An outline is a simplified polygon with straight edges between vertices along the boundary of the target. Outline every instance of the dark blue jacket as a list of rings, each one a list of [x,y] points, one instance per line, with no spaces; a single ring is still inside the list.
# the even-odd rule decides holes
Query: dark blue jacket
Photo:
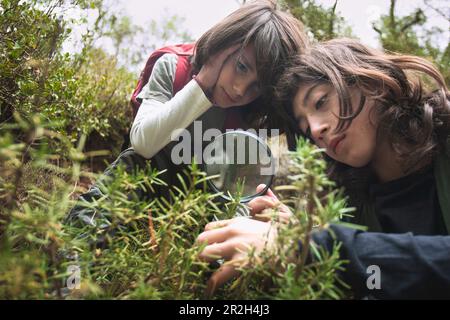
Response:
[[[340,254],[341,258],[349,261],[345,271],[340,274],[341,279],[349,285],[356,298],[372,297],[378,299],[450,299],[450,236],[415,236],[410,233],[402,234],[390,234],[361,231],[338,225],[332,225],[330,229],[342,244]],[[324,231],[316,232],[313,236],[314,242],[319,245],[331,250],[333,246],[334,240],[331,231]],[[380,269],[380,289],[368,289],[367,280],[375,272],[368,268],[375,265]]]
[[[450,299],[450,236],[418,236],[411,233],[398,234],[377,232],[364,232],[333,224],[330,228],[332,232],[325,230],[317,232],[313,235],[314,242],[319,245],[331,250],[335,241],[332,233],[342,245],[340,254],[341,258],[349,261],[346,270],[339,275],[346,283],[350,285],[356,298],[370,297],[384,299]],[[446,154],[441,154],[435,161],[435,176],[438,196],[443,217],[448,233],[450,233],[450,157]],[[373,206],[366,203],[364,208],[361,212],[369,230],[382,231],[377,221]],[[380,273],[380,289],[368,289],[367,280],[374,272],[369,266],[378,266]]]

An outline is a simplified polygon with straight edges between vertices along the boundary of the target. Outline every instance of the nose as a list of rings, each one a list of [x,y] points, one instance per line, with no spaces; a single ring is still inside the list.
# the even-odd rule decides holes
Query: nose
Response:
[[[235,94],[235,98],[242,98],[246,96],[247,94],[251,94],[252,92],[252,87],[257,80],[257,76],[258,75],[254,74],[249,75],[237,77],[234,80],[232,85],[233,91],[234,96]]]
[[[233,85],[233,92],[235,96],[234,98],[241,98],[245,95],[246,89],[246,88],[245,84],[241,81],[235,81]]]
[[[316,120],[310,120],[310,127],[311,135],[313,139],[316,143],[325,141],[324,140],[325,135],[328,130],[329,130],[330,126],[329,125],[326,121],[322,121],[318,119],[314,119]]]

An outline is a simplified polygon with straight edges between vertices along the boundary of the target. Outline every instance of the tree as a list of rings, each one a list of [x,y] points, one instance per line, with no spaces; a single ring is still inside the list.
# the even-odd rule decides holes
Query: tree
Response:
[[[400,17],[396,15],[396,10],[397,0],[390,0],[389,14],[381,16],[379,21],[375,22],[373,25],[374,30],[378,33],[380,41],[384,49],[389,51],[420,56],[430,59],[434,63],[435,63],[443,74],[447,84],[450,84],[450,46],[448,43],[446,48],[442,51],[433,40],[435,36],[445,32],[442,28],[436,27],[427,30],[424,26],[428,19],[425,11],[421,8],[416,8],[411,14]],[[425,1],[428,7],[433,10],[444,16],[447,21],[450,21],[450,16],[446,16],[439,8],[434,6],[430,1]],[[416,32],[420,26],[422,33]]]
[[[131,120],[127,110],[127,100],[134,84],[134,76],[125,69],[117,67],[117,61],[100,50],[85,46],[81,53],[72,55],[62,52],[62,45],[71,31],[66,22],[60,19],[56,9],[64,1],[41,1],[40,4],[15,0],[2,0],[3,13],[0,18],[0,33],[2,37],[1,55],[5,58],[0,61],[0,111],[1,123],[12,121],[12,114],[17,111],[21,116],[29,118],[38,113],[51,122],[57,122],[61,125],[54,129],[59,133],[67,136],[75,143],[82,134],[90,135],[95,132],[111,141],[120,146],[120,127],[123,133]],[[53,148],[68,156],[67,146],[55,140]],[[115,130],[111,130],[111,125],[115,125]],[[20,141],[21,137],[17,135],[17,140]]]
[[[183,43],[192,42],[193,40],[189,33],[185,31],[180,27],[183,23],[183,18],[176,15],[170,15],[167,13],[158,21],[152,20],[144,26],[136,25],[126,16],[113,15],[109,22],[105,27],[104,38],[112,40],[114,50],[113,55],[119,61],[120,65],[125,66],[129,71],[138,73],[145,63],[150,53],[159,47],[172,43]]]
[[[313,0],[282,0],[281,3],[286,5],[290,12],[304,24],[307,30],[315,40],[322,41],[332,39],[338,36],[352,36],[351,28],[346,25],[344,18],[340,16],[336,11],[338,0],[336,0],[331,8],[327,8]]]
[[[129,97],[137,81],[137,69],[144,63],[156,40],[165,41],[181,36],[186,40],[190,37],[178,28],[180,18],[174,16],[163,21],[164,27],[154,22],[146,29],[132,24],[128,17],[114,13],[110,4],[102,1],[75,1],[70,4],[63,0],[30,1],[2,0],[1,6],[0,29],[1,43],[0,54],[3,58],[0,63],[0,123],[12,121],[13,112],[17,112],[22,116],[31,117],[38,112],[49,121],[56,121],[61,124],[54,130],[67,136],[75,143],[83,133],[87,135],[86,151],[102,147],[109,150],[113,157],[118,154],[123,142],[123,136],[132,122],[129,106]],[[86,27],[80,42],[71,45],[81,49],[73,53],[64,52],[63,47],[77,24]],[[65,21],[60,13],[70,9],[97,11],[97,17],[90,26],[84,15],[78,18],[70,15]],[[103,38],[112,39],[114,49],[112,54],[107,53],[96,44]],[[55,140],[53,148],[67,155],[66,146]],[[99,158],[94,169],[103,170],[104,164]],[[151,42],[148,37],[140,38],[141,44],[136,39],[144,35],[155,35]]]

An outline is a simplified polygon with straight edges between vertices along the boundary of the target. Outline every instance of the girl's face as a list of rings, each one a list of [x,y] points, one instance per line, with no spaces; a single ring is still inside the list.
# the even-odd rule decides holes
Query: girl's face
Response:
[[[377,151],[377,129],[375,123],[371,120],[369,115],[374,103],[371,99],[366,99],[366,103],[360,113],[353,120],[348,128],[338,133],[334,132],[337,127],[339,121],[338,117],[339,113],[339,99],[336,91],[331,85],[321,83],[303,85],[298,90],[293,102],[293,109],[296,122],[303,133],[312,139],[317,146],[326,150],[326,154],[335,160],[353,167],[362,167],[367,165],[376,157]],[[359,105],[361,94],[357,88],[350,88],[352,110],[356,110]]]
[[[260,90],[256,68],[256,60],[254,46],[250,43],[243,51],[241,56],[239,58],[239,50],[230,55],[225,61],[216,84],[213,91],[213,99],[215,104],[223,108],[237,106],[242,106],[248,104],[257,98],[260,94]]]

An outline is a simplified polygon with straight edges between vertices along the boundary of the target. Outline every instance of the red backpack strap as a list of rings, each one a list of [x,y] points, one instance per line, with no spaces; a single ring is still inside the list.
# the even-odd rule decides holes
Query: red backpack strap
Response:
[[[189,58],[194,54],[195,43],[183,44],[164,47],[153,52],[150,56],[146,63],[144,70],[142,71],[137,85],[131,96],[131,103],[133,118],[135,117],[140,106],[141,102],[137,98],[142,89],[148,82],[155,63],[163,55],[167,53],[173,53],[179,56],[177,65],[173,87],[174,94],[183,88],[185,84],[189,81],[190,69],[190,63]]]
[[[143,71],[141,73],[137,85],[132,94],[131,99],[131,103],[133,118],[134,119],[141,104],[141,101],[137,100],[137,96],[138,96],[142,89],[148,82],[155,63],[162,55],[166,53],[165,51],[157,50],[151,54],[147,61]]]
[[[177,54],[179,55],[177,65],[173,87],[173,93],[174,95],[179,91],[190,81],[191,77],[191,64],[190,59],[192,55],[193,57],[195,44],[183,44],[185,45],[180,45],[182,53]]]

